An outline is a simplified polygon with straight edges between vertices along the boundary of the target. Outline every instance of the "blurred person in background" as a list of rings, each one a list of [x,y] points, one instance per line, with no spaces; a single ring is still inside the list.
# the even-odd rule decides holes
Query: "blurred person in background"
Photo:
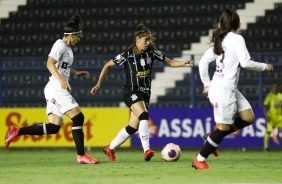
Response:
[[[208,170],[212,169],[205,161],[212,152],[213,154],[224,138],[229,134],[252,124],[255,118],[254,113],[250,104],[237,88],[239,77],[240,68],[256,71],[273,71],[273,66],[269,64],[256,62],[251,59],[248,50],[247,50],[244,38],[240,35],[237,34],[240,27],[240,16],[234,11],[226,8],[221,14],[219,18],[219,26],[214,29],[211,40],[212,45],[204,54],[200,60],[199,65],[199,71],[201,80],[204,85],[204,89],[203,93],[207,94],[210,101],[213,106],[214,114],[214,119],[216,123],[216,130],[209,134],[206,138],[205,144],[200,151],[192,161],[192,167],[199,170]],[[214,73],[212,80],[210,80],[208,71],[209,65],[212,61],[216,61],[216,70]]]
[[[125,128],[121,129],[117,135],[112,141],[111,143],[104,148],[104,152],[108,157],[110,162],[117,162],[114,150],[122,144],[138,130],[144,153],[144,160],[149,162],[154,155],[154,151],[150,149],[149,139],[150,135],[149,134],[148,123],[149,117],[148,110],[151,92],[151,85],[153,65],[155,61],[162,62],[172,67],[176,67],[193,66],[193,60],[179,61],[167,58],[165,54],[155,48],[154,45],[155,38],[151,33],[149,29],[142,24],[139,24],[134,31],[134,41],[127,51],[119,54],[104,65],[101,72],[97,83],[91,90],[91,94],[95,95],[101,86],[104,79],[109,69],[114,66],[123,66],[125,71],[126,79],[123,89],[123,99],[125,103],[131,110],[129,124]]]
[[[83,130],[84,116],[78,104],[68,90],[71,90],[71,85],[68,83],[70,75],[81,76],[85,76],[89,75],[89,71],[79,71],[71,68],[74,59],[73,52],[71,47],[76,45],[80,40],[82,36],[82,20],[79,14],[75,14],[71,19],[64,27],[64,35],[62,39],[58,39],[54,44],[48,56],[47,67],[51,74],[49,81],[45,87],[44,92],[47,104],[46,109],[46,113],[49,123],[41,123],[30,126],[20,128],[13,125],[9,127],[5,141],[5,146],[8,148],[11,141],[15,139],[16,137],[24,135],[32,135],[55,134],[59,132],[63,121],[64,115],[66,115],[73,121],[72,129],[72,133],[77,152],[77,164],[95,164],[99,163],[99,160],[91,158],[88,154],[85,154],[84,145],[84,135]]]
[[[269,151],[269,140],[271,136],[273,140],[276,144],[279,144],[279,140],[274,131],[275,128],[278,128],[280,135],[282,132],[282,95],[280,92],[280,84],[277,82],[273,82],[272,85],[271,92],[267,94],[267,95],[264,101],[263,111],[265,116],[266,122],[266,133],[264,137],[264,147],[265,151]]]

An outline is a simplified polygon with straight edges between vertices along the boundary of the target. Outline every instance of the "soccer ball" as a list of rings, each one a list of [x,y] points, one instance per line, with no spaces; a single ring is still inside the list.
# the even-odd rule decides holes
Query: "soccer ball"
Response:
[[[169,143],[165,146],[164,146],[161,152],[162,157],[165,161],[170,162],[176,161],[180,158],[181,152],[181,150],[179,146],[173,143]]]

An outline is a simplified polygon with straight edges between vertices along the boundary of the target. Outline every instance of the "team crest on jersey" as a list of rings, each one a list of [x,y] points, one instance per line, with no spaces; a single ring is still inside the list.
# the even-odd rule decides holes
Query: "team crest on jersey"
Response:
[[[136,94],[132,94],[131,97],[132,101],[138,100],[136,99],[138,98]]]
[[[214,106],[215,110],[218,110],[218,104],[216,102]]]
[[[146,58],[146,62],[147,64],[151,64],[152,63],[151,58]]]
[[[51,102],[55,105],[60,109],[62,106],[58,103],[57,102],[53,97],[51,100]]]

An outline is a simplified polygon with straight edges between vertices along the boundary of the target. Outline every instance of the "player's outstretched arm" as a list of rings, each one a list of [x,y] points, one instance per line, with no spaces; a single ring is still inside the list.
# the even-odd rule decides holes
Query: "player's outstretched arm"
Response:
[[[112,59],[108,61],[103,67],[100,74],[97,84],[94,86],[92,88],[90,92],[92,95],[96,95],[107,73],[110,67],[114,66],[115,64]]]
[[[193,66],[193,60],[189,59],[191,60],[180,61],[174,60],[167,58],[165,58],[164,62],[168,65],[172,67],[178,67],[189,66]]]
[[[79,76],[88,76],[89,74],[89,72],[87,71],[79,71],[72,68],[71,67],[70,71],[72,75]]]

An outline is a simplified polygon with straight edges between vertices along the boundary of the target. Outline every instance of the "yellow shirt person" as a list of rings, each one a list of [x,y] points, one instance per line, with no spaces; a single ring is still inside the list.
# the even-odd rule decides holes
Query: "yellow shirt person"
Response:
[[[264,101],[264,108],[263,108],[267,124],[266,128],[267,128],[265,137],[264,138],[264,149],[267,151],[269,151],[269,141],[271,134],[275,143],[279,144],[279,140],[278,139],[273,131],[276,128],[278,128],[279,132],[282,132],[282,93],[279,92],[279,87],[280,87],[279,83],[273,83],[272,86],[272,90],[266,97]]]

